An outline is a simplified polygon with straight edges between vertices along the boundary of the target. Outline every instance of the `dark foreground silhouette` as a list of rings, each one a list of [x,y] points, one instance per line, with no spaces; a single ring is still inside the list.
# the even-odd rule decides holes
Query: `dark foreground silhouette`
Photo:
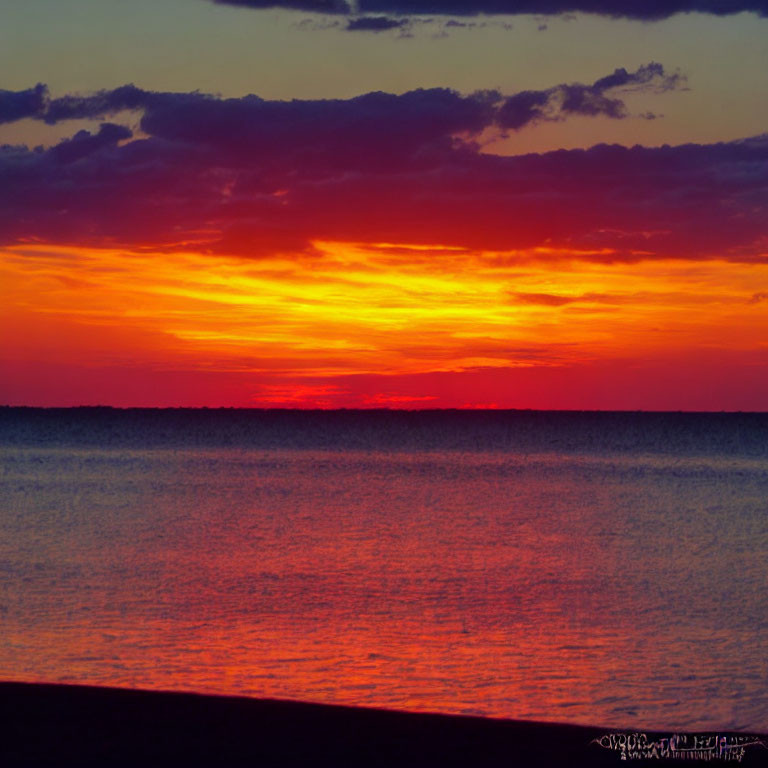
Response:
[[[740,765],[768,765],[768,749],[758,744],[737,747],[748,737],[722,734],[700,739],[674,742],[676,757],[643,757],[627,752],[623,761],[621,744],[639,746],[638,737],[614,733],[607,729],[443,715],[420,714],[294,702],[58,685],[0,683],[0,766],[188,766],[192,765],[268,767],[275,766],[319,766],[466,767],[567,766],[673,765],[722,764],[725,754],[734,765],[740,748],[743,755]],[[680,750],[697,745],[703,749],[701,761]],[[652,747],[654,741],[672,734],[643,734]]]

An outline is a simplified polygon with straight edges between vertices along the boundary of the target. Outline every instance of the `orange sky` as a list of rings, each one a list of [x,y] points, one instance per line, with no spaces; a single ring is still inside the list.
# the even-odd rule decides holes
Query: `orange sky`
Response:
[[[544,392],[559,380],[560,400],[549,392],[549,407],[596,407],[589,397],[591,375],[609,407],[654,407],[652,370],[669,370],[671,383],[684,367],[688,381],[669,388],[669,407],[708,407],[716,409],[724,391],[745,408],[760,406],[756,382],[768,356],[768,302],[754,287],[768,284],[768,264],[670,260],[605,265],[587,261],[591,254],[538,249],[516,253],[472,252],[462,248],[316,242],[313,256],[251,260],[240,257],[30,245],[1,249],[0,262],[7,300],[1,309],[12,403],[76,404],[30,390],[30,376],[39,376],[40,364],[76,384],[68,396],[78,403],[220,405],[331,407],[345,406],[441,407],[472,406],[528,407],[539,385]],[[603,392],[612,382],[622,390],[618,403]],[[632,382],[631,369],[647,372]]]

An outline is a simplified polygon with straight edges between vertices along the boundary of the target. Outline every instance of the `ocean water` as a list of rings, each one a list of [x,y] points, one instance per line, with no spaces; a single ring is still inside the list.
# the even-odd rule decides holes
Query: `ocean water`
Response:
[[[666,730],[768,730],[768,415],[604,414],[509,412],[370,412],[148,411],[0,409],[0,678],[238,694],[382,707]]]

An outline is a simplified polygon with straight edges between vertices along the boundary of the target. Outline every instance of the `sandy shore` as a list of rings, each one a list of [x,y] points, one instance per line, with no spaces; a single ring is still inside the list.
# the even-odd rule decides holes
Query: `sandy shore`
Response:
[[[470,768],[513,766],[602,766],[628,764],[659,764],[659,759],[622,760],[620,749],[605,748],[594,742],[609,733],[606,729],[454,716],[418,714],[369,709],[231,697],[124,690],[78,686],[0,683],[0,766],[32,765],[127,766],[209,765],[214,766],[380,766],[466,766]],[[768,749],[754,745],[746,749],[741,765],[768,765]],[[706,761],[677,759],[672,762],[687,766]]]

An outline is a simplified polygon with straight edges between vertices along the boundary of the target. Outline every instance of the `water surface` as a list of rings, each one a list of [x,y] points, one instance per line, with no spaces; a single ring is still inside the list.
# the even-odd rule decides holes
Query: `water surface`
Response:
[[[354,414],[301,416],[252,413],[239,422],[236,412],[170,412],[172,420],[142,421],[147,413],[4,412],[0,525],[0,678],[213,692],[650,729],[737,729],[768,731],[768,578],[768,465],[765,417],[667,417],[651,414],[607,418],[547,414],[537,430],[534,416],[450,414],[425,418]]]

